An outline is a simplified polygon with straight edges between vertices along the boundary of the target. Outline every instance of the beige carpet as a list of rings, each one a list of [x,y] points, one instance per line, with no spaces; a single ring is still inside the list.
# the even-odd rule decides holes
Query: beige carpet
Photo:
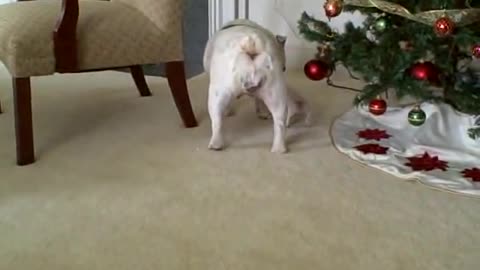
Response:
[[[202,76],[190,80],[189,85],[200,127],[193,129],[183,129],[165,81],[160,78],[148,78],[155,97],[140,99],[128,74],[109,72],[36,78],[33,82],[35,137],[38,161],[32,166],[16,167],[10,79],[2,68],[0,78],[0,98],[5,111],[0,117],[0,269],[10,270],[161,269],[169,270],[192,269],[268,269],[409,270],[478,269],[480,252],[480,200],[434,190],[414,182],[406,182],[357,163],[337,152],[331,145],[328,130],[333,118],[350,107],[353,94],[306,80],[302,74],[290,74],[290,82],[314,103],[316,122],[314,127],[309,129],[298,126],[289,131],[291,154],[275,155],[270,153],[271,123],[255,118],[252,101],[244,100],[237,113],[228,123],[229,150],[222,152],[206,151],[209,135],[209,120],[205,110],[207,79]]]

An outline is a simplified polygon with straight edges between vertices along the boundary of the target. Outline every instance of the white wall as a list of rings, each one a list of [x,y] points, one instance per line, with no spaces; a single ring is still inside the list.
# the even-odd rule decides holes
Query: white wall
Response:
[[[315,44],[307,42],[299,34],[297,28],[297,23],[300,18],[303,10],[319,19],[327,21],[323,8],[324,1],[314,0],[259,0],[253,1],[251,0],[249,14],[251,19],[263,25],[275,33],[287,36],[287,43],[286,48],[287,52],[288,66],[291,69],[303,68],[304,63],[312,58],[316,52]],[[365,18],[357,13],[343,13],[330,21],[330,25],[335,29],[342,32],[346,22],[352,21],[356,24],[361,24]]]
[[[4,4],[12,2],[15,2],[17,0],[0,0],[0,4]]]

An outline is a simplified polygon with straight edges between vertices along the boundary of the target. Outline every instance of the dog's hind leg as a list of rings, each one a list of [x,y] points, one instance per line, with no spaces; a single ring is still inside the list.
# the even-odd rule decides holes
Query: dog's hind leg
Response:
[[[212,150],[220,150],[224,148],[223,123],[228,107],[229,108],[232,101],[232,96],[229,92],[219,90],[214,87],[210,86],[209,92],[208,103],[208,109],[211,121],[211,125],[212,133],[208,148]]]
[[[235,111],[232,105],[231,105],[227,107],[225,111],[225,114],[223,114],[227,117],[231,117],[235,115]]]
[[[286,127],[287,115],[288,111],[287,104],[286,91],[272,91],[277,93],[276,94],[264,99],[263,100],[268,108],[272,116],[273,120],[274,134],[273,138],[273,142],[271,152],[278,153],[284,153],[288,151],[286,144]]]

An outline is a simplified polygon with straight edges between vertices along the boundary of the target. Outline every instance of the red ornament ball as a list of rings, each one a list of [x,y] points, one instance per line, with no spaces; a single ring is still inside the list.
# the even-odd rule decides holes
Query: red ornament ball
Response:
[[[437,68],[433,63],[429,62],[418,62],[420,63],[416,63],[410,67],[409,72],[412,77],[418,80],[426,80],[432,82],[434,82],[438,80],[439,73]]]
[[[476,58],[480,58],[480,44],[476,44],[478,45],[474,45],[472,49],[472,55]]]
[[[387,108],[387,104],[385,100],[378,98],[371,101],[370,100],[369,107],[369,112],[375,115],[380,115],[384,114]]]
[[[330,65],[323,61],[315,59],[314,59],[307,62],[304,67],[304,72],[307,77],[312,80],[316,81],[321,80],[327,77],[331,74],[331,69]]]
[[[455,23],[448,17],[442,17],[438,19],[437,19],[434,24],[434,30],[438,37],[445,37],[451,35],[453,32],[455,27]]]
[[[326,16],[330,19],[330,18],[338,16],[342,11],[343,7],[343,1],[341,0],[327,0],[323,6],[325,11]]]

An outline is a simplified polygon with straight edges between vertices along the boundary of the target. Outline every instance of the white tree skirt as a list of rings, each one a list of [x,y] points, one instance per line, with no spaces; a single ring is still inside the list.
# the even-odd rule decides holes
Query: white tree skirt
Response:
[[[408,114],[413,106],[389,108],[385,114],[378,116],[372,115],[366,106],[355,107],[334,121],[331,130],[333,143],[338,150],[353,159],[367,165],[381,170],[403,179],[414,179],[435,188],[476,196],[480,196],[480,138],[476,141],[468,137],[467,130],[474,125],[474,117],[459,113],[446,104],[439,104],[423,103],[421,107],[428,117],[422,126],[416,127],[408,123]],[[410,158],[423,157],[426,152],[432,161],[414,171]],[[365,135],[365,133],[381,135],[384,130],[387,134],[386,138],[376,139]],[[366,153],[360,150],[373,151],[378,150],[380,154]],[[415,160],[412,164],[419,164]]]

